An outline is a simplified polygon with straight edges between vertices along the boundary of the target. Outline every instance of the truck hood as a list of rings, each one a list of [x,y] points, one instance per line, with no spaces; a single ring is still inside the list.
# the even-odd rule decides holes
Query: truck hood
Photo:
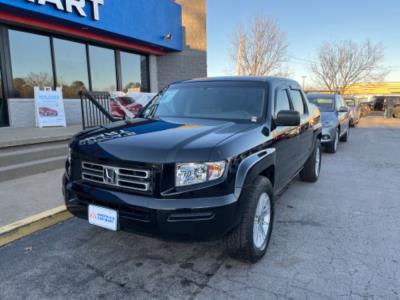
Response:
[[[225,121],[173,118],[159,120],[135,119],[130,122],[123,122],[78,135],[73,141],[71,145],[73,152],[89,158],[97,160],[112,161],[127,161],[151,163],[194,162],[208,161],[212,150],[220,143],[237,133],[254,128],[259,124],[242,124],[233,122]]]

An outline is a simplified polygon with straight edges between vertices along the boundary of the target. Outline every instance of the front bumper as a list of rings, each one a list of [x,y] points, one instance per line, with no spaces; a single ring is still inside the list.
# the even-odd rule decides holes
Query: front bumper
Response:
[[[337,130],[336,127],[323,127],[322,130],[322,134],[321,143],[323,144],[327,144],[333,142],[334,138],[335,138],[336,130]]]
[[[70,182],[63,176],[63,190],[66,207],[74,216],[88,220],[88,205],[92,204],[117,210],[119,217],[119,228],[124,231],[166,238],[190,240],[210,240],[222,237],[239,223],[239,211],[236,197],[232,194],[218,197],[183,199],[159,199],[100,188],[91,186],[81,181]]]

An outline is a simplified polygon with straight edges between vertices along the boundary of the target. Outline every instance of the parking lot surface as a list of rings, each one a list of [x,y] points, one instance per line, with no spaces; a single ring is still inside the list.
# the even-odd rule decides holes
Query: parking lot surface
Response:
[[[3,182],[0,182],[0,189],[1,193],[0,202],[0,227],[20,220],[53,208],[60,206],[64,204],[62,194],[60,194],[61,186],[61,177],[64,171],[63,169],[59,169]],[[46,184],[46,188],[42,187]]]
[[[362,120],[359,128],[352,129],[348,143],[341,143],[337,155],[324,154],[321,178],[316,184],[311,184],[295,181],[277,201],[274,228],[270,245],[266,255],[259,263],[251,265],[233,260],[226,256],[222,242],[194,243],[179,243],[154,239],[121,232],[114,233],[88,225],[85,221],[73,219],[23,239],[0,249],[0,299],[119,299],[123,298],[138,299],[327,299],[371,299],[375,298],[400,299],[400,122],[388,126],[380,117]]]

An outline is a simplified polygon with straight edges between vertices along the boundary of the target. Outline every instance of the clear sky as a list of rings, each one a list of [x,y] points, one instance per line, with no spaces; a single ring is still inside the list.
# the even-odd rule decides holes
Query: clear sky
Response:
[[[229,75],[229,58],[230,36],[237,24],[244,24],[250,20],[258,13],[262,13],[275,19],[282,31],[286,34],[289,46],[290,61],[288,65],[294,79],[301,80],[302,76],[309,76],[309,61],[314,58],[317,50],[323,41],[338,41],[348,39],[359,41],[364,41],[368,39],[375,43],[382,42],[385,49],[385,66],[393,68],[386,81],[400,81],[400,0],[291,0],[207,0],[208,59],[208,76]]]

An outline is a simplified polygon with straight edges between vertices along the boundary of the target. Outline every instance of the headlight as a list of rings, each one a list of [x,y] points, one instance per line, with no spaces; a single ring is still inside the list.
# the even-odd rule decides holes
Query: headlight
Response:
[[[220,178],[224,173],[226,164],[225,160],[220,162],[206,163],[182,163],[176,164],[176,168],[175,181],[177,187],[181,186],[185,186],[197,184],[215,180]]]

